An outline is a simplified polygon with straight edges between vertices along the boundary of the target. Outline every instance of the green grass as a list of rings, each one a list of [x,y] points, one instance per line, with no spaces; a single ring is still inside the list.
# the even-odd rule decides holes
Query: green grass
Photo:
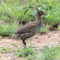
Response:
[[[57,29],[60,30],[60,27]]]
[[[5,36],[5,35],[12,36],[12,34],[14,34],[18,28],[18,24],[14,23],[10,24],[3,24],[5,25],[0,24],[0,35]]]
[[[12,43],[11,45],[15,46],[17,48],[16,53],[15,51],[16,56],[25,57],[29,57],[30,55],[30,57],[35,55],[35,54],[38,52],[34,50],[36,49],[31,48],[34,46],[31,46],[23,48],[20,49],[17,45]]]
[[[45,48],[40,51],[38,50],[38,51],[32,50],[32,48],[29,47],[28,48],[22,49],[21,50],[18,50],[18,53],[17,56],[26,57],[26,60],[29,60],[30,59],[30,60],[59,60],[60,59],[60,52],[59,51],[60,51],[60,46],[55,46],[55,47],[52,47],[52,46],[45,46]],[[32,53],[32,52],[34,52]],[[29,53],[27,54],[27,53]],[[31,53],[32,53],[32,54]],[[34,54],[33,54],[34,53]]]
[[[30,47],[25,47],[27,48],[22,48],[17,50],[16,55],[22,57],[32,56],[36,54],[37,52],[33,49]]]
[[[46,47],[42,52],[44,53],[42,55],[43,59],[48,60],[58,60],[60,58],[60,54],[59,49],[60,51],[60,46],[53,47],[51,46],[46,46]]]
[[[41,28],[39,33],[41,34],[46,33],[50,32],[49,31],[48,28],[50,27],[48,26],[44,27]]]
[[[26,0],[25,2],[24,2],[20,0],[20,3],[19,0],[15,1],[13,0],[13,1],[10,1],[9,0],[8,1],[6,0],[5,2],[4,0],[1,1],[2,2],[0,6],[0,14],[1,15],[0,18],[5,21],[9,21],[10,20],[11,21],[11,20],[14,20],[14,21],[17,20],[22,22],[22,21],[25,21],[28,22],[28,21],[32,21],[35,20],[36,18],[35,18],[35,14],[36,14],[37,10],[44,10],[44,12],[46,12],[47,15],[50,15],[48,16],[48,22],[50,18],[52,20],[51,18],[54,18],[54,15],[55,13],[58,13],[58,15],[55,16],[58,17],[59,14],[58,12],[59,12],[58,10],[59,10],[58,5],[56,5],[56,1],[52,0],[50,1],[50,0],[46,0],[45,2],[44,0],[31,0],[31,1]],[[51,13],[53,14],[51,15]],[[57,9],[57,10],[56,10]],[[52,16],[53,16],[53,17]],[[56,20],[57,20],[57,19]]]
[[[30,60],[28,59],[33,60],[59,60],[60,58],[60,46],[54,46],[56,47],[49,46],[45,46],[45,48],[43,49],[32,58],[33,57],[27,57],[29,58],[25,60]]]
[[[53,46],[47,45],[49,46],[44,46],[44,49],[39,50],[39,48],[36,52],[36,50],[32,48],[32,46],[24,48],[19,49],[17,45],[13,44],[13,45],[17,47],[16,54],[18,56],[23,57],[27,60],[30,60],[28,59],[33,60],[41,60],[39,59],[44,60],[59,60],[60,58],[60,45]]]
[[[15,55],[23,58],[26,60],[30,60],[28,59],[33,60],[59,60],[60,58],[60,45],[54,46],[53,47],[49,45],[50,46],[44,46],[44,49],[38,50],[37,51],[30,46],[30,47],[23,48],[19,49],[17,45],[13,44],[11,45],[14,45],[17,49],[17,50],[9,48],[1,47],[0,48],[0,53],[8,53],[15,52]]]
[[[9,53],[17,51],[14,49],[4,47],[0,47],[0,53]]]
[[[56,60],[57,57],[60,56],[59,53],[60,55],[59,51],[60,47],[56,46],[58,47],[46,46],[47,47],[43,50],[42,51],[43,54],[42,55],[43,59],[48,60]]]
[[[0,35],[11,35],[18,29],[14,30],[16,28],[20,26],[15,27],[17,26],[13,24],[15,23],[14,22],[14,21],[19,22],[20,22],[22,25],[23,21],[27,23],[27,22],[31,21],[35,21],[36,19],[36,12],[39,10],[43,10],[45,12],[46,16],[43,16],[42,21],[44,22],[45,20],[47,25],[48,23],[49,27],[49,28],[42,28],[43,30],[42,30],[44,33],[46,31],[50,28],[50,29],[53,28],[54,25],[58,23],[60,23],[60,6],[58,1],[60,0],[56,1],[57,0],[50,0],[52,1],[48,0],[43,1],[45,0],[21,0],[23,1],[19,0],[14,1],[16,0],[1,0],[0,3],[1,1],[0,6],[0,20],[3,21],[5,22],[3,23],[8,23],[6,22],[10,23],[13,22],[12,24],[10,24],[6,25],[8,24],[1,25],[0,23],[0,32],[1,30]],[[13,30],[13,25],[14,27],[14,28]],[[44,31],[45,30],[44,29],[46,30]]]
[[[60,30],[60,24],[58,27],[58,30]]]

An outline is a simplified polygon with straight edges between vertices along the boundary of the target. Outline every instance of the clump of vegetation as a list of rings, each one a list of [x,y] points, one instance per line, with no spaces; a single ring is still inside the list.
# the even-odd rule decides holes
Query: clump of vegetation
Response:
[[[29,0],[23,0],[21,1],[21,0],[16,0],[16,1],[15,0],[1,0],[0,2],[2,3],[0,3],[0,20],[4,21],[4,23],[7,23],[7,22],[10,23],[10,22],[13,22],[14,23],[14,21],[16,21],[19,22],[19,24],[23,24],[23,23],[26,24],[27,22],[36,20],[36,13],[38,10],[43,10],[46,13],[46,16],[43,16],[43,19],[42,20],[43,22],[46,21],[46,24],[48,24],[49,25],[49,28],[46,28],[47,31],[48,29],[52,29],[54,25],[56,25],[57,24],[60,23],[60,13],[59,12],[60,12],[60,8],[59,8],[60,7],[59,4],[56,2],[56,0],[52,0],[50,1],[50,0],[46,0],[44,1],[44,0],[31,0],[29,1]],[[3,35],[4,33],[7,34],[8,33],[8,35],[10,35],[13,34],[13,32],[14,30],[12,30],[10,31],[11,33],[8,33],[7,31],[9,31],[8,28],[6,28],[4,27],[4,31],[6,29],[6,32],[2,32],[2,33],[0,33],[0,35]],[[6,26],[7,27],[7,25],[5,24],[3,26],[1,25],[0,26],[2,26],[2,28],[0,31],[3,29],[3,26]],[[9,29],[13,29],[9,27]],[[12,28],[13,24],[11,25]],[[10,26],[9,23],[8,26]],[[17,26],[18,28],[19,26]],[[16,26],[16,25],[14,27]],[[43,28],[42,28],[44,30]],[[44,31],[43,32],[44,32]]]
[[[18,28],[18,24],[14,23],[10,24],[3,24],[5,25],[0,24],[0,35],[5,36],[12,36],[12,34],[14,34]]]
[[[43,58],[46,60],[54,60],[58,57],[56,56],[59,56],[59,52],[58,54],[60,47],[56,47],[46,46],[46,47],[43,51],[42,49],[43,54]]]
[[[4,47],[0,47],[0,53],[9,53],[17,51],[14,49]]]
[[[29,57],[36,56],[34,55],[38,52],[34,50],[36,49],[31,48],[34,46],[25,47],[20,49],[17,45],[12,43],[11,45],[15,46],[17,48],[16,53],[15,51],[16,56],[24,57],[28,57],[31,56]]]
[[[45,48],[40,51],[39,51],[33,55],[32,56],[28,55],[29,57],[26,58],[26,60],[30,60],[28,59],[33,60],[59,60],[60,59],[60,55],[59,50],[60,52],[60,46],[54,46],[56,47],[49,46],[45,46]],[[23,56],[27,56],[23,54],[22,58]],[[35,50],[35,52],[36,52],[36,51]]]
[[[44,25],[40,30],[40,34],[43,34],[49,32],[49,30],[48,32],[49,26],[44,27]]]
[[[59,49],[60,51],[60,46],[54,46],[56,47],[49,46],[45,46],[45,49],[41,49],[43,50],[41,52],[43,53],[38,53],[35,59],[40,60],[38,59],[45,60],[59,60],[60,58],[60,54]]]
[[[16,56],[18,56],[23,57],[27,60],[31,59],[29,60],[41,60],[39,59],[44,60],[59,60],[60,58],[60,45],[58,46],[53,47],[49,45],[50,46],[45,46],[45,48],[41,50],[37,50],[37,51],[30,46],[30,47],[23,48],[19,49],[16,45],[17,49],[17,50],[9,48],[1,47],[0,48],[0,53],[10,53],[8,52],[12,53],[10,52],[15,52]],[[15,45],[14,44],[14,46],[15,46]],[[26,57],[27,58],[25,58],[25,57]]]
[[[16,53],[17,56],[25,57],[30,56],[32,56],[36,54],[37,52],[33,49],[30,47],[25,47],[27,48],[18,49]]]

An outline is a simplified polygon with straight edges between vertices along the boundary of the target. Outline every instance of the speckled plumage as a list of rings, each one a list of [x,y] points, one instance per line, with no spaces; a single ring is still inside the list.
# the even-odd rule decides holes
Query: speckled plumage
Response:
[[[40,15],[41,15],[39,11],[37,14],[37,21],[31,22],[23,26],[17,30],[15,34],[21,38],[23,42],[24,45],[26,45],[25,40],[33,36],[40,30],[41,26],[41,20]]]

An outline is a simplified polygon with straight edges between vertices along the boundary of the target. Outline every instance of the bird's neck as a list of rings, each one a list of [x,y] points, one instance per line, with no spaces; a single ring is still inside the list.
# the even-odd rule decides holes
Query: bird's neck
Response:
[[[41,19],[39,15],[37,15],[37,20],[40,21],[41,21]]]
[[[38,14],[37,16],[38,26],[41,26],[41,22],[42,24],[40,16]]]

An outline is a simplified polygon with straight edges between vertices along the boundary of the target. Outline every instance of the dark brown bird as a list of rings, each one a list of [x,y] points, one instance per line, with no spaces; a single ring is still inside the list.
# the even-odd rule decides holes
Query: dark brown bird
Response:
[[[37,20],[33,22],[31,22],[23,26],[17,30],[15,34],[22,39],[24,45],[26,46],[26,44],[25,40],[33,36],[40,30],[41,26],[41,19],[42,15],[44,15],[46,14],[42,11],[38,11],[37,14]]]

